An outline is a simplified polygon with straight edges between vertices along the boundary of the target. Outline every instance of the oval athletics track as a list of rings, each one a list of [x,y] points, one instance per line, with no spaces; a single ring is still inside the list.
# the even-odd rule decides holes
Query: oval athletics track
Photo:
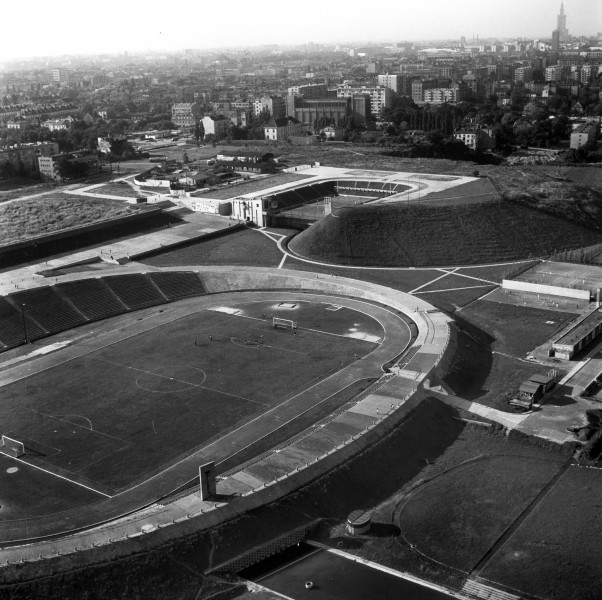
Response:
[[[84,529],[139,509],[179,488],[198,473],[198,465],[213,459],[220,471],[233,468],[268,448],[271,442],[277,440],[279,433],[291,437],[310,424],[304,417],[310,417],[313,410],[342,390],[360,381],[377,378],[382,374],[382,365],[401,353],[411,341],[410,327],[401,316],[388,308],[362,300],[296,291],[225,292],[189,299],[170,305],[170,310],[146,316],[143,326],[132,316],[132,329],[125,327],[111,331],[112,321],[105,322],[107,335],[98,335],[93,351],[88,344],[71,346],[28,365],[22,365],[24,378],[39,370],[51,369],[55,365],[78,359],[104,348],[110,347],[133,336],[175,323],[188,316],[213,309],[216,317],[229,319],[229,315],[214,309],[233,306],[245,313],[253,305],[275,306],[280,303],[311,303],[323,307],[337,305],[378,323],[383,333],[378,343],[373,342],[370,351],[345,364],[341,364],[332,372],[314,382],[310,380],[305,387],[296,393],[283,396],[280,401],[230,426],[228,430],[205,443],[200,444],[141,479],[112,490],[88,505],[75,510],[46,515],[26,521],[27,535],[19,519],[0,523],[0,539],[5,542],[59,535],[68,531]],[[168,366],[148,370],[152,375],[136,372],[137,382],[143,376],[152,380],[149,390],[160,396],[157,392],[171,392],[170,383],[202,386],[207,376],[202,366],[197,367],[192,382],[180,366],[175,370]],[[297,332],[283,331],[279,336],[299,335],[299,342],[303,336],[333,336],[339,340],[358,337],[356,322],[350,323],[348,336],[319,329],[312,320],[311,326],[300,325]],[[230,367],[227,374],[231,379],[236,377],[236,371]],[[241,350],[257,352],[257,348],[252,346]],[[17,374],[11,369],[12,381],[18,380]],[[190,337],[193,352],[196,333]],[[169,364],[172,360],[166,355],[165,362]],[[54,476],[50,467],[49,477]],[[296,364],[293,355],[291,365]]]

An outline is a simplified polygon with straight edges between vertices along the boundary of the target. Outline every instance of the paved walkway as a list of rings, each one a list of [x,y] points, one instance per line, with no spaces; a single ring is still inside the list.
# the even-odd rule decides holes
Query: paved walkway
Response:
[[[200,239],[208,234],[237,225],[238,222],[222,216],[199,213],[191,213],[182,217],[184,223],[145,234],[118,239],[92,246],[79,252],[70,252],[56,256],[46,261],[38,261],[16,268],[9,268],[0,273],[0,295],[6,295],[18,290],[49,285],[55,282],[56,278],[43,277],[38,273],[69,266],[103,260],[110,263],[127,262],[129,258],[145,252],[160,248],[168,248],[181,243],[185,240]],[[95,269],[91,267],[91,274]],[[149,267],[145,270],[153,270]]]

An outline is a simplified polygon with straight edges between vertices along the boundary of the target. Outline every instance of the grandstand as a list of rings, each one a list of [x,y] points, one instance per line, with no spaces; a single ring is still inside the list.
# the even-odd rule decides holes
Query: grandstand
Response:
[[[165,302],[166,298],[158,289],[146,275],[138,273],[106,277],[103,279],[109,287],[120,299],[128,309],[133,310],[139,309]]]
[[[122,303],[101,277],[97,279],[89,279],[63,283],[56,285],[55,287],[61,295],[67,299],[90,321],[100,320],[108,317],[123,313],[126,309],[126,305]]]
[[[292,209],[307,204],[316,202],[327,196],[332,196],[336,194],[335,185],[332,181],[330,182],[321,182],[315,183],[298,188],[288,190],[274,194],[270,198],[270,207],[273,212],[280,212]]]
[[[73,307],[70,303],[59,296],[52,287],[42,287],[13,293],[10,297],[11,301],[15,303],[16,307],[23,307],[28,316],[36,322],[46,334],[52,334],[84,324],[87,320],[83,314]]]
[[[46,334],[42,328],[36,323],[32,321],[26,313],[21,311],[2,297],[0,297],[0,350],[6,350],[23,344],[25,340],[25,326],[27,335],[32,339],[42,337]]]
[[[373,181],[351,180],[337,180],[335,186],[337,194],[347,194],[355,196],[366,196],[372,198],[382,198],[404,192],[411,188],[410,186],[400,183],[389,181]]]
[[[160,290],[164,296],[170,300],[174,300],[197,295],[202,295],[208,293],[203,283],[196,273],[190,272],[152,272],[147,275]]]
[[[0,352],[38,339],[88,323],[128,312],[193,296],[206,294],[207,290],[197,274],[189,271],[172,272],[154,272],[147,274],[126,274],[68,282],[16,292],[0,299]]]

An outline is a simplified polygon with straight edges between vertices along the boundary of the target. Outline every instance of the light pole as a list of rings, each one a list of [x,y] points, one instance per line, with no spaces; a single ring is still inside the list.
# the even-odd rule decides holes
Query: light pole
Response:
[[[25,313],[26,305],[24,302],[21,306],[21,312],[23,329],[24,339],[24,343],[27,344],[29,343],[27,335],[26,324]]]

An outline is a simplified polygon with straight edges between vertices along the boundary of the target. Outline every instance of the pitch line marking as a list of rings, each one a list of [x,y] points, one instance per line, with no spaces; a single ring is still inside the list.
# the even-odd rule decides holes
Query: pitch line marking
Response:
[[[237,395],[212,388],[201,386],[203,389],[215,392],[223,395],[228,396],[249,402],[265,406],[270,406],[267,404],[259,401],[246,398]]]
[[[150,375],[169,380],[173,381],[194,387],[202,387],[202,384],[196,384],[165,375],[142,369],[137,368],[135,367],[112,362],[105,359],[95,358],[91,358],[94,360],[115,366],[131,370],[140,372],[144,374]],[[149,389],[144,391],[150,391]]]
[[[65,418],[65,420],[69,417],[77,417],[83,419],[84,419],[88,422],[90,431],[94,431],[92,423],[90,419],[82,415],[74,414],[66,414],[62,415],[55,415],[55,418],[61,418],[61,417]],[[75,425],[77,423],[73,423],[70,421],[66,421]]]
[[[238,431],[248,427],[256,421],[290,402],[301,393],[308,392],[322,382],[327,381],[333,377],[338,375],[353,366],[353,363],[321,380],[302,391],[276,405],[254,418],[221,437],[220,440],[231,436]],[[121,495],[146,484],[176,467],[182,463],[194,457],[198,457],[201,452],[214,445],[217,441],[211,443],[184,457],[143,481],[116,493],[115,496]],[[398,314],[386,307],[378,307],[364,300],[344,298],[339,298],[353,305],[358,304],[370,306],[373,309],[377,308],[399,321],[404,325],[408,332],[408,341],[403,351],[407,350],[410,344],[411,338],[411,332],[410,327],[406,321],[400,318]],[[382,326],[385,334],[380,344],[378,344],[379,348],[387,339],[387,334],[386,329],[380,320],[365,310],[361,310],[354,306],[353,309],[374,319]],[[272,293],[262,292],[262,294],[287,298],[296,295],[292,292],[274,292]],[[319,301],[324,298],[325,294],[308,294],[307,298],[315,298]],[[229,315],[245,318],[251,318],[255,320],[260,320],[262,319],[240,315]],[[249,304],[255,301],[249,300],[239,304]],[[302,416],[307,410],[295,417]],[[323,402],[323,400],[312,408]],[[317,331],[316,333],[325,333]]]
[[[19,458],[8,455],[4,455],[14,460],[44,472],[53,476],[64,480],[89,490],[96,493],[104,496],[108,498],[113,498],[110,495],[95,489],[82,483],[70,479],[64,476],[38,466],[29,462],[23,460]]]
[[[86,431],[92,431],[96,434],[104,436],[110,438],[119,442],[125,445],[125,447],[132,445],[132,443],[115,436],[108,434],[95,430],[90,430],[87,428],[67,420],[61,418],[57,416],[50,415],[37,410],[30,407],[25,407],[32,412],[43,416],[48,418],[57,420],[65,423],[71,426],[78,427]]]

